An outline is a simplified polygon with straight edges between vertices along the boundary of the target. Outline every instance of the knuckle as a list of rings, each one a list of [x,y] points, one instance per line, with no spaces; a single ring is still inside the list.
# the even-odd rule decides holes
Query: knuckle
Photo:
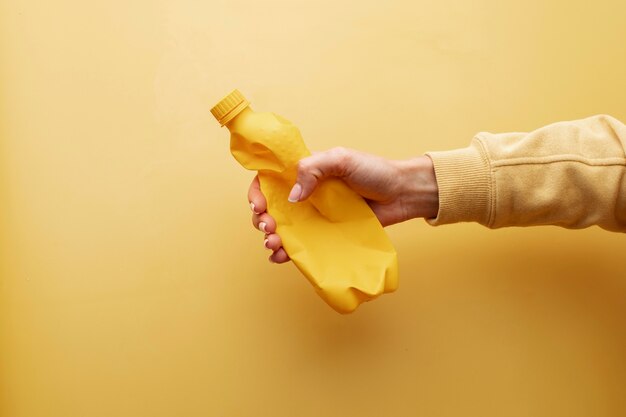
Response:
[[[341,147],[336,147],[331,150],[331,154],[337,169],[337,174],[341,176],[345,172],[350,161],[351,153],[347,148],[340,146]]]
[[[337,161],[339,161],[344,158],[344,157],[347,152],[347,150],[343,147],[339,146],[331,149],[329,153],[331,157]]]
[[[304,173],[308,170],[309,166],[309,162],[305,159],[303,159],[298,162],[297,167],[298,173]]]

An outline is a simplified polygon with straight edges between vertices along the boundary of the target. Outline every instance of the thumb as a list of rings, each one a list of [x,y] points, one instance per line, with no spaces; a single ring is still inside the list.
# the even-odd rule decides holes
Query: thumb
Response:
[[[340,177],[345,176],[349,169],[352,159],[353,151],[342,147],[338,147],[327,151],[317,153],[302,159],[298,162],[296,183],[293,187],[289,195],[288,200],[292,202],[304,201],[311,195],[321,181],[329,177]]]

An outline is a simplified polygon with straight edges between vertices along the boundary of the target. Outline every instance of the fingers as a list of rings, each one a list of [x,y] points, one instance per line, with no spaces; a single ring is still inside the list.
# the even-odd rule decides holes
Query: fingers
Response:
[[[315,153],[299,161],[296,183],[291,190],[289,197],[290,202],[304,201],[312,194],[320,181],[331,176],[338,177],[342,177],[349,171],[352,160],[351,156],[353,151],[342,147],[338,147],[327,151]]]
[[[264,246],[273,252],[269,257],[269,261],[273,263],[284,263],[291,260],[282,246],[282,242],[280,236],[275,233],[276,229],[276,223],[272,216],[267,213],[267,202],[260,188],[259,176],[255,176],[249,188],[248,199],[250,203],[250,207],[253,212],[252,221],[255,228],[265,233]]]
[[[282,241],[279,235],[275,233],[266,233],[263,242],[265,248],[272,251],[272,255],[267,259],[273,263],[282,263],[289,262],[290,258],[282,246]]]
[[[258,176],[255,176],[249,188],[248,197],[250,204],[250,206],[253,212],[252,220],[254,227],[266,233],[274,233],[276,226],[276,224],[273,218],[266,212],[267,208],[267,202],[260,188],[260,184]]]
[[[260,188],[260,183],[258,177],[259,176],[255,176],[249,188],[248,195],[248,200],[250,204],[251,210],[256,214],[264,213],[267,209],[267,203],[265,198]]]
[[[265,236],[264,243],[265,248],[269,249],[270,250],[275,251],[279,250],[282,246],[282,242],[280,237],[278,234],[272,233],[274,234],[268,234]]]
[[[280,248],[280,249],[276,251],[269,257],[269,261],[273,263],[284,263],[289,261],[290,259],[286,252],[285,252],[284,248]]]
[[[282,246],[282,242],[280,236],[277,234],[270,234],[265,236],[264,245],[266,249],[272,250],[273,254],[269,257],[269,261],[275,263],[283,263],[291,260]]]
[[[274,219],[266,212],[259,214],[253,214],[252,218],[252,222],[255,228],[267,234],[275,233],[276,229],[276,223]]]
[[[276,229],[276,222],[270,215],[266,213],[260,214],[253,214],[253,224],[255,228],[265,233],[263,244],[266,249],[272,250],[273,254],[269,257],[269,261],[273,263],[284,263],[289,261],[290,259],[282,246],[282,241],[279,235],[275,233]]]
[[[280,237],[277,233],[265,234],[264,247],[269,250],[273,252],[269,257],[269,261],[273,263],[283,263],[291,260],[282,246],[282,242]]]

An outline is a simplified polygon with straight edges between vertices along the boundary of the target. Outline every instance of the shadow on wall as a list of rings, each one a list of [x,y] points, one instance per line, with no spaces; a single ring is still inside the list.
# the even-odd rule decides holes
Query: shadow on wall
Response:
[[[317,354],[321,349],[338,360],[368,349],[378,349],[379,354],[392,353],[403,346],[419,343],[416,337],[432,337],[434,333],[456,339],[472,334],[486,336],[482,340],[493,340],[493,335],[501,334],[505,340],[509,334],[512,344],[517,338],[511,333],[514,329],[530,338],[543,338],[568,332],[575,338],[597,332],[617,335],[626,333],[626,323],[619,318],[626,317],[626,268],[617,257],[623,235],[597,230],[571,231],[553,227],[472,231],[471,246],[467,246],[469,239],[454,236],[475,226],[454,226],[454,227],[424,230],[421,237],[432,247],[445,248],[410,255],[415,245],[396,244],[400,258],[401,285],[398,291],[362,306],[352,315],[342,316],[335,313],[313,296],[284,297],[293,301],[283,309],[291,312],[295,325],[308,327],[306,340],[298,348]],[[622,345],[626,346],[626,340],[618,340]]]

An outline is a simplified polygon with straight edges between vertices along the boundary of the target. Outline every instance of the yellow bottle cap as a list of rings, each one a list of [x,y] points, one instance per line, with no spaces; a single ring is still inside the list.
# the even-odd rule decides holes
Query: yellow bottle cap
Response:
[[[250,104],[242,94],[236,89],[235,89],[220,101],[210,110],[222,127],[231,120]]]

